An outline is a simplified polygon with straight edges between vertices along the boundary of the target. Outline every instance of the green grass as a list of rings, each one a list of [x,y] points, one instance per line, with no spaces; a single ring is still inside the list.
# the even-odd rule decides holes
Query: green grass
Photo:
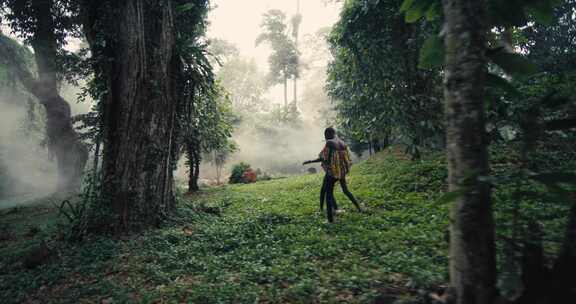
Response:
[[[0,286],[2,303],[16,303],[35,300],[58,303],[91,303],[95,302],[136,303],[373,303],[377,297],[386,294],[401,298],[407,303],[418,303],[418,290],[432,288],[447,282],[447,244],[445,237],[448,221],[448,206],[436,203],[445,187],[446,173],[442,161],[435,156],[415,163],[384,153],[354,167],[349,178],[349,188],[367,208],[367,213],[355,213],[353,206],[337,188],[336,195],[340,207],[347,210],[337,216],[335,225],[326,223],[325,215],[318,213],[318,197],[322,174],[310,175],[267,181],[249,185],[234,185],[206,189],[192,197],[179,196],[178,210],[164,227],[138,235],[119,239],[96,237],[80,244],[54,240],[55,229],[53,225],[40,225],[41,232],[33,236],[22,233],[22,227],[41,220],[34,220],[34,208],[22,209],[0,216],[0,220],[15,231],[21,231],[14,239],[0,242]],[[53,253],[48,263],[32,270],[25,270],[21,264],[22,256],[42,239],[48,240]],[[49,212],[44,219],[47,223],[53,222],[55,214]],[[21,225],[25,217],[29,224]],[[496,196],[507,196],[505,192]]]

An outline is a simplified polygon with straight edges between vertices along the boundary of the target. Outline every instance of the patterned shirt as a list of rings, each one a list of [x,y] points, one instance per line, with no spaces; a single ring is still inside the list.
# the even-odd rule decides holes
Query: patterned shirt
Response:
[[[336,179],[340,179],[345,177],[350,170],[352,164],[349,151],[347,146],[342,142],[338,140],[338,141],[330,143],[328,140],[318,157],[322,160],[322,166],[326,173],[330,176]]]

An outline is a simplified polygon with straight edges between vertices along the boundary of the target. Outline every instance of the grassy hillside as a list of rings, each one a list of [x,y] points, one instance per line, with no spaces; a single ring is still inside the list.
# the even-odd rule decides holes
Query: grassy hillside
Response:
[[[442,284],[447,280],[447,243],[444,236],[447,226],[447,206],[435,203],[444,187],[445,172],[442,163],[436,159],[412,162],[384,153],[355,166],[349,179],[350,190],[367,206],[367,213],[358,213],[337,188],[337,201],[345,211],[337,216],[335,225],[326,223],[325,215],[318,213],[318,195],[322,177],[318,174],[269,181],[248,185],[238,185],[206,189],[194,197],[179,196],[179,210],[164,227],[141,235],[118,239],[96,238],[80,244],[59,241],[56,225],[50,225],[57,220],[55,210],[49,207],[31,207],[0,211],[1,232],[0,239],[0,289],[3,302],[14,303],[29,301],[64,303],[94,302],[107,303],[141,302],[240,303],[315,303],[319,302],[372,303],[377,299],[400,298],[409,303],[418,299],[418,291]],[[22,260],[42,240],[46,240],[51,253],[45,264],[33,269],[25,269]]]

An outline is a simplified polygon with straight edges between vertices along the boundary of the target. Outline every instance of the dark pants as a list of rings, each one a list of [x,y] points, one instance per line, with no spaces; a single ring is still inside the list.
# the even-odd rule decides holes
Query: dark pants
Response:
[[[325,175],[321,191],[321,204],[320,208],[323,209],[323,204],[324,196],[326,197],[327,207],[327,219],[331,224],[334,220],[334,213],[337,209],[337,205],[336,201],[334,197],[334,187],[337,180],[330,176]]]
[[[323,181],[322,187],[320,193],[320,210],[324,210],[323,209],[325,198],[327,199],[327,208],[328,220],[332,223],[332,211],[338,209],[337,203],[334,197],[334,189],[335,183],[339,181],[343,192],[350,200],[356,207],[358,211],[362,211],[357,201],[353,195],[349,190],[347,186],[346,178],[336,179],[326,174]]]

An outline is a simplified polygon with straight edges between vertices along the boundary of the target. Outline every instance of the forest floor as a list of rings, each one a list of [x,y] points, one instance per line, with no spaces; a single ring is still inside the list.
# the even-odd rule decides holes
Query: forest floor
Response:
[[[52,197],[40,194],[29,194],[25,195],[20,195],[16,197],[12,197],[5,199],[0,199],[0,211],[4,209],[11,209],[17,207],[27,207],[39,205],[46,205],[47,203]]]
[[[56,239],[58,215],[53,204],[0,210],[0,298],[2,303],[324,303],[418,303],[422,295],[447,282],[447,246],[448,204],[437,203],[444,189],[446,173],[440,157],[431,157],[417,162],[406,160],[391,153],[382,153],[353,167],[349,180],[349,188],[366,205],[367,212],[358,213],[337,187],[336,196],[343,213],[338,214],[335,225],[327,223],[324,214],[319,213],[318,194],[322,179],[321,173],[242,185],[231,185],[205,189],[193,196],[179,195],[178,210],[163,227],[141,234],[120,238],[94,237],[82,243],[73,243]],[[41,265],[31,269],[25,267],[24,259],[42,240],[46,241],[50,254]]]

